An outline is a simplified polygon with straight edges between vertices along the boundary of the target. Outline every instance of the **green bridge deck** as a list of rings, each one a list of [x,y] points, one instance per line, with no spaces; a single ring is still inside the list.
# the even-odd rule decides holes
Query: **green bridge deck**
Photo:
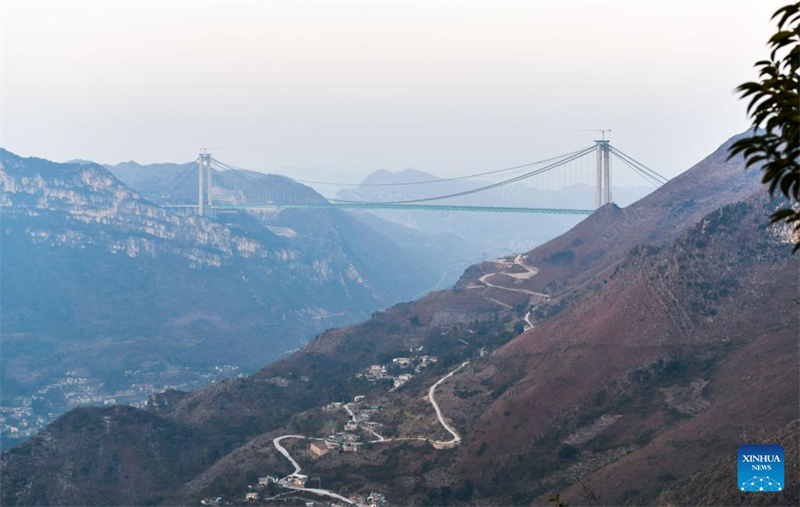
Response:
[[[247,210],[291,208],[346,209],[376,209],[432,211],[482,212],[503,213],[561,214],[566,215],[589,215],[593,213],[594,209],[544,208],[520,207],[488,206],[451,205],[414,204],[386,203],[343,203],[320,202],[316,203],[290,204],[273,203],[269,204],[214,204],[206,209],[222,211],[227,210]],[[197,205],[177,205],[177,207],[197,207]]]

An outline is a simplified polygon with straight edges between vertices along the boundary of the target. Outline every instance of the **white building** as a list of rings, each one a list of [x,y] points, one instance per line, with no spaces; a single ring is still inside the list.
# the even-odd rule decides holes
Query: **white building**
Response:
[[[368,380],[374,380],[386,378],[387,370],[386,366],[380,365],[371,365],[367,373]]]
[[[328,449],[337,449],[341,448],[342,443],[343,439],[341,435],[329,435],[325,440],[325,444]]]
[[[346,441],[345,441],[342,447],[343,450],[347,452],[357,452],[362,444],[358,442],[352,441],[354,442]]]
[[[308,480],[308,476],[300,474],[294,473],[286,477],[285,481],[287,485],[294,487],[298,487],[303,488]]]
[[[393,382],[394,388],[398,388],[403,385],[414,376],[410,374],[403,374],[395,378]]]

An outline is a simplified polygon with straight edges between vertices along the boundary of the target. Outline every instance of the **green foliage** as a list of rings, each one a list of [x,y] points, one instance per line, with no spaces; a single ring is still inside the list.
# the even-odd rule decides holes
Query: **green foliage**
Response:
[[[759,61],[754,66],[760,70],[759,81],[747,82],[736,88],[743,98],[750,98],[747,110],[755,130],[753,136],[740,139],[730,147],[729,158],[743,153],[747,167],[760,163],[764,172],[762,183],[769,185],[769,194],[774,196],[776,189],[792,203],[800,202],[800,73],[800,1],[783,7],[774,13],[773,18],[778,20],[778,32],[771,37],[768,44],[771,49],[769,59]],[[784,221],[789,224],[794,224],[794,230],[800,233],[800,212],[789,206],[775,212],[771,217],[773,223]],[[795,245],[794,251],[800,250],[800,240]]]

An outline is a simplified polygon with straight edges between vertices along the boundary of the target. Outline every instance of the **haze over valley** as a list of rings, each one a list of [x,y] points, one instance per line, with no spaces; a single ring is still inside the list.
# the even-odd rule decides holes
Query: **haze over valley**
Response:
[[[800,68],[800,2],[717,2],[79,2],[2,4],[0,23],[0,506],[388,507],[393,506],[794,506],[800,497],[800,312]]]

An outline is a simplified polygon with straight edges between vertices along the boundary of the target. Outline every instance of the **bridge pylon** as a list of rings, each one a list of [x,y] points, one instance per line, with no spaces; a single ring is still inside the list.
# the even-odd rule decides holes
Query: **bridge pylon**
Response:
[[[596,190],[595,194],[596,208],[598,208],[605,204],[612,202],[611,189],[611,170],[610,147],[610,141],[605,139],[600,140],[595,140],[596,146]]]
[[[199,175],[198,190],[198,215],[203,216],[204,214],[204,199],[206,192],[209,207],[213,204],[211,191],[212,183],[211,154],[207,152],[207,148],[203,148],[199,156],[198,164],[199,163],[198,171]],[[204,176],[207,171],[207,182],[204,182]]]

